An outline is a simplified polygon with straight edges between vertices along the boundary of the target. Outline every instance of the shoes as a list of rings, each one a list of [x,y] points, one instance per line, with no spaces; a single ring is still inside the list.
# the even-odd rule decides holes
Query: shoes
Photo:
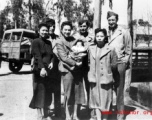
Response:
[[[49,116],[43,119],[44,120],[51,120],[53,119]]]
[[[64,120],[73,120],[71,119],[73,118],[69,117]]]
[[[91,118],[88,120],[96,120],[96,118]]]
[[[37,120],[44,120],[44,117],[42,116],[38,116]]]
[[[77,117],[74,117],[73,120],[81,120]]]

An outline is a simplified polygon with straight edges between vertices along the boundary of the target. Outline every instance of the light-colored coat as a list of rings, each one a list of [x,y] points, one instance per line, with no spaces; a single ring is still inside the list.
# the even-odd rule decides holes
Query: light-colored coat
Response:
[[[117,62],[117,56],[115,51],[114,48],[110,47],[107,45],[105,45],[102,49],[102,51],[100,55],[100,66],[99,66],[101,71],[100,72],[100,79],[99,83],[102,84],[108,84],[113,82],[113,77],[112,68],[116,68]],[[96,49],[97,45],[93,44],[91,45],[90,45],[88,50],[90,61],[90,69],[88,75],[89,82],[91,82],[96,83],[97,81],[97,76],[96,69],[97,71],[96,64],[96,59],[95,57],[96,53]]]
[[[60,72],[69,72],[69,70],[65,67],[63,66],[63,62],[64,63],[70,66],[75,66],[76,62],[76,61],[71,58],[68,57],[69,54],[72,50],[71,49],[76,42],[78,40],[75,40],[72,36],[70,40],[71,41],[67,41],[63,36],[60,36],[60,37],[56,44],[58,55],[60,60],[59,67]]]
[[[108,45],[114,47],[118,56],[119,63],[120,61],[121,63],[124,62],[128,63],[131,60],[129,60],[132,54],[132,41],[129,31],[122,28],[123,27],[118,26],[112,35],[111,32],[108,28],[107,30],[109,38],[108,39]]]
[[[111,35],[110,31],[107,27],[107,30],[109,38],[108,43],[109,41],[108,45],[114,47],[116,50],[118,57],[119,62],[125,62],[127,66],[126,68],[125,77],[125,87],[124,92],[125,90],[125,95],[126,95],[130,94],[128,93],[131,81],[131,77],[132,65],[132,41],[129,31],[122,28],[123,27],[118,26],[114,33]]]

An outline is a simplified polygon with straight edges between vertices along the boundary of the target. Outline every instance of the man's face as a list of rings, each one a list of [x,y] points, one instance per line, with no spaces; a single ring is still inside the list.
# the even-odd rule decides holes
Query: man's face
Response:
[[[116,24],[117,26],[117,21],[116,16],[112,16],[108,18],[108,23],[110,28],[115,28]]]
[[[69,25],[65,25],[61,31],[62,31],[62,33],[65,37],[69,37],[71,34],[71,27]]]
[[[87,32],[88,28],[87,24],[85,23],[87,22],[83,23],[83,24],[79,26],[80,33],[82,33],[82,34]]]
[[[55,25],[51,25],[49,28],[49,34],[54,34],[55,29]]]

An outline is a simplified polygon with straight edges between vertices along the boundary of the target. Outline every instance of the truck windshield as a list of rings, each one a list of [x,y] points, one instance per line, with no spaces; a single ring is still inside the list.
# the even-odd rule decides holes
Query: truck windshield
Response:
[[[4,37],[4,41],[9,41],[11,34],[12,33],[6,33]]]
[[[21,38],[21,36],[22,32],[13,32],[12,35],[11,40],[16,41],[20,40]]]

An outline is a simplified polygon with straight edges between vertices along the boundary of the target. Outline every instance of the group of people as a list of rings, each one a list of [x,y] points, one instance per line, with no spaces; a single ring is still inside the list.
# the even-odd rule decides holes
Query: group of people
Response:
[[[49,108],[51,104],[52,100],[52,93],[54,93],[54,98],[55,114],[58,118],[64,113],[66,120],[79,120],[78,113],[81,109],[81,105],[86,105],[86,109],[94,110],[97,120],[107,119],[108,118],[101,113],[105,111],[110,111],[112,105],[113,95],[113,90],[115,90],[117,97],[117,111],[124,111],[124,88],[126,76],[126,71],[130,69],[131,63],[132,45],[132,41],[129,32],[121,27],[117,25],[118,19],[118,14],[110,11],[107,14],[107,18],[109,26],[103,29],[99,28],[95,29],[94,35],[90,35],[88,31],[89,26],[89,22],[86,20],[81,20],[78,22],[79,30],[76,34],[72,35],[71,34],[73,27],[70,21],[66,21],[61,24],[61,35],[57,36],[54,32],[55,28],[55,21],[52,19],[46,19],[38,25],[38,31],[39,35],[32,43],[32,48],[31,52],[33,57],[32,60],[33,82],[33,97],[30,104],[30,108],[37,109],[38,116],[38,120],[51,120],[51,116],[49,116]],[[64,112],[61,108],[61,82],[63,83],[64,93]],[[125,119],[123,114],[118,114],[116,119],[121,120]]]

